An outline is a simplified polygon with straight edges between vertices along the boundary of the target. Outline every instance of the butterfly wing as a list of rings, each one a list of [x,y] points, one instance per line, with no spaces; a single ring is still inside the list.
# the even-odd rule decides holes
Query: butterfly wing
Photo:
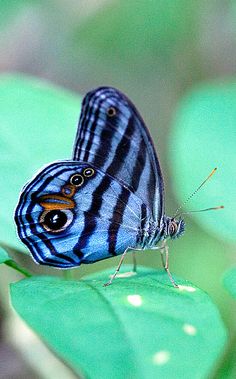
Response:
[[[154,220],[159,222],[163,214],[164,192],[163,180],[160,167],[151,137],[141,117],[136,109],[129,99],[116,89],[108,87],[102,87],[88,93],[84,98],[73,153],[73,159],[92,163],[95,166],[117,179],[133,193],[137,195],[147,207],[150,211]]]
[[[138,197],[113,177],[90,164],[76,161],[60,161],[51,164],[42,169],[23,189],[15,213],[15,219],[19,237],[29,248],[36,262],[61,268],[65,268],[77,266],[81,263],[89,263],[123,253],[127,247],[135,247],[138,243],[144,205]]]

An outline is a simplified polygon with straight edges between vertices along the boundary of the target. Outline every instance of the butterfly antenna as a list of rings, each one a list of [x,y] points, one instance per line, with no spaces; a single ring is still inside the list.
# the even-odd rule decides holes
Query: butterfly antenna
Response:
[[[220,206],[212,207],[199,210],[194,210],[183,212],[181,212],[175,215],[175,217],[177,217],[181,215],[186,214],[201,212],[210,211],[215,210],[224,209],[224,206],[222,205]]]
[[[216,172],[217,168],[214,168],[204,181],[200,184],[194,192],[185,200],[183,204],[178,207],[173,217],[174,218],[181,214],[179,212],[189,201],[203,186],[214,174]],[[220,206],[220,207],[211,208],[205,209],[208,210],[218,209],[224,206]],[[199,212],[197,211],[192,211],[195,212]],[[206,211],[205,210],[201,210],[204,211]]]

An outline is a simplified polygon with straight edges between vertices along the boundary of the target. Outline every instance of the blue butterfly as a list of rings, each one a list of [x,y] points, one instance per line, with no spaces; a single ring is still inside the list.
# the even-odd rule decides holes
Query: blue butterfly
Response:
[[[82,263],[91,263],[118,255],[122,255],[118,268],[107,284],[110,284],[118,272],[125,255],[129,250],[160,249],[163,264],[172,282],[176,286],[168,267],[168,248],[165,240],[177,238],[184,232],[184,220],[166,216],[164,212],[164,185],[160,166],[150,134],[135,106],[126,96],[116,89],[108,87],[101,87],[90,92],[84,97],[77,133],[75,140],[72,160],[54,162],[45,167],[23,188],[15,213],[15,220],[19,237],[29,249],[35,261],[40,264],[61,268],[69,268],[78,266]],[[161,246],[157,245],[161,240]]]

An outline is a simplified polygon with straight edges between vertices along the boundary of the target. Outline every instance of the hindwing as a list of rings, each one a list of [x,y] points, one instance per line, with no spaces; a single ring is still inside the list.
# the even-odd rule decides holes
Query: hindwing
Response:
[[[77,266],[81,263],[89,263],[123,253],[127,247],[136,247],[138,242],[141,224],[143,204],[140,198],[119,182],[118,180],[89,163],[76,161],[58,161],[43,168],[23,189],[15,214],[15,219],[19,235],[22,240],[29,248],[35,260],[41,264],[51,265],[55,267],[65,268]]]

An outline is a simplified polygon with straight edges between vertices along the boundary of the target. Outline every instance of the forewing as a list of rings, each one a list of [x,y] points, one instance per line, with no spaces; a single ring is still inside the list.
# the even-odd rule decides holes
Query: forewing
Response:
[[[84,99],[75,142],[73,154],[73,159],[92,163],[95,166],[117,179],[133,193],[135,193],[146,205],[155,221],[160,221],[163,214],[164,190],[162,176],[158,160],[151,137],[141,117],[136,109],[129,99],[116,89],[108,87],[101,87],[99,89],[89,92]]]
[[[91,165],[85,162],[65,161],[60,161],[49,165],[40,171],[23,189],[15,213],[15,219],[19,236],[23,242],[27,245],[36,261],[42,264],[50,265],[55,267],[64,268],[77,266],[81,263],[89,263],[123,253],[127,247],[136,247],[139,239],[144,205],[138,197],[114,178]],[[44,224],[46,219],[45,211],[49,220],[50,212],[63,213],[62,218],[68,217],[67,223],[71,222],[61,231],[51,231],[45,228]],[[71,184],[71,178],[75,175],[81,175],[84,179],[82,185],[76,187]],[[92,169],[93,174],[88,177],[84,174],[86,169]]]

